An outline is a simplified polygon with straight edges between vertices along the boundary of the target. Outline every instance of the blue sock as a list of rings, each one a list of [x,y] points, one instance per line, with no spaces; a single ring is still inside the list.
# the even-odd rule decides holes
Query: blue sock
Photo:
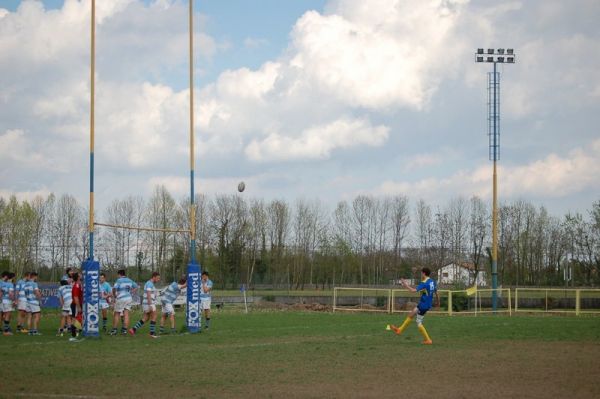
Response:
[[[143,320],[140,320],[134,325],[133,330],[135,331],[140,328],[145,324]]]

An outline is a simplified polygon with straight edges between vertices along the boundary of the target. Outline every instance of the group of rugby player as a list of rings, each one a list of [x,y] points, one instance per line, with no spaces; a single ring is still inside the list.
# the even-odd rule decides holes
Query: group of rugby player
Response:
[[[129,328],[131,308],[134,304],[133,296],[139,288],[136,282],[127,277],[125,270],[119,270],[117,279],[112,287],[107,281],[104,273],[100,273],[99,296],[99,305],[102,315],[102,330],[110,335],[118,335],[119,321],[121,325],[120,333],[134,335],[146,322],[150,323],[149,336],[157,339],[156,325],[158,299],[156,285],[161,279],[159,272],[153,272],[151,278],[144,285],[141,295],[142,317],[133,327]],[[37,284],[37,272],[26,273],[15,285],[15,273],[3,272],[0,288],[0,295],[4,335],[13,335],[10,324],[14,307],[18,309],[17,331],[31,335],[42,335],[37,331],[41,313],[41,292]],[[71,333],[70,340],[76,341],[82,327],[83,315],[83,288],[81,282],[81,274],[69,267],[61,279],[58,294],[61,310],[61,317],[57,335],[62,336],[67,332]],[[165,323],[169,318],[171,334],[176,332],[174,302],[187,285],[186,277],[174,282],[165,288],[160,297],[162,312],[159,333],[165,333]],[[210,327],[210,314],[212,283],[207,272],[202,272],[199,302],[204,315],[204,330]],[[107,332],[108,312],[113,307],[113,318],[112,329]]]
[[[38,327],[41,315],[41,300],[42,296],[37,283],[38,274],[35,272],[27,272],[23,277],[15,283],[15,273],[4,271],[0,282],[1,318],[3,322],[3,335],[8,336],[13,335],[10,323],[12,315],[16,307],[18,312],[17,317],[17,324],[16,331],[33,335],[41,335],[38,331]]]

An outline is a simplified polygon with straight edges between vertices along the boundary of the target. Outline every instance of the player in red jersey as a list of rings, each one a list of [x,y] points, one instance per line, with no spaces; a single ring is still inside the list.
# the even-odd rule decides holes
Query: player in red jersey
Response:
[[[72,301],[71,308],[73,320],[71,327],[71,336],[70,341],[75,341],[78,334],[78,329],[80,329],[83,321],[83,291],[80,279],[79,273],[75,272],[72,275],[73,284],[72,289]]]

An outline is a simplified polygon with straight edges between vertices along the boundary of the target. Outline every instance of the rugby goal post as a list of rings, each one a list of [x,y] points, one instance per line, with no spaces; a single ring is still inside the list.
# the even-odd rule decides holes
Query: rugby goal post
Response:
[[[90,186],[89,199],[89,218],[88,222],[89,248],[88,259],[81,263],[84,274],[84,301],[85,305],[83,313],[84,321],[84,335],[98,337],[98,317],[97,313],[99,300],[97,290],[100,265],[94,258],[94,230],[96,225],[103,225],[94,222],[94,195],[95,109],[95,65],[96,47],[95,43],[96,25],[96,0],[91,0],[90,43],[90,146],[89,156],[90,164],[89,182]],[[187,294],[186,321],[188,332],[195,333],[200,331],[200,316],[199,293],[201,269],[195,258],[196,246],[194,190],[195,160],[194,117],[194,97],[193,12],[193,0],[189,0],[188,24],[189,42],[189,150],[190,172],[190,262],[187,269]],[[108,227],[117,227],[104,225]],[[118,226],[124,228],[127,226]],[[162,229],[166,231],[171,229]]]

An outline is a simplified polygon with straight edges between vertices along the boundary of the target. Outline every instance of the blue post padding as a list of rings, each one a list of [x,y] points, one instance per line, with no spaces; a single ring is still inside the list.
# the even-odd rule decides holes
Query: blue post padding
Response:
[[[201,277],[201,268],[199,264],[193,263],[189,263],[187,269],[187,295],[186,318],[186,322],[187,328],[190,333],[198,333],[201,329],[200,291]]]
[[[98,261],[87,260],[82,263],[83,277],[83,293],[84,297],[83,310],[83,335],[87,337],[99,337],[99,322],[100,318],[99,295],[99,283],[100,265]]]

